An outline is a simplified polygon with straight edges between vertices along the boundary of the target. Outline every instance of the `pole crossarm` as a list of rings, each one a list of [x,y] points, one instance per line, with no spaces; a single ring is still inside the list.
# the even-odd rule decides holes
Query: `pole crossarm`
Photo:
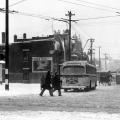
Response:
[[[0,8],[0,12],[5,13],[6,13],[6,9],[4,8]],[[7,12],[14,14],[14,13],[18,13],[18,12],[14,10],[10,10]]]
[[[69,19],[61,18],[61,20],[69,21]],[[80,20],[78,20],[71,20],[71,22],[76,22]]]

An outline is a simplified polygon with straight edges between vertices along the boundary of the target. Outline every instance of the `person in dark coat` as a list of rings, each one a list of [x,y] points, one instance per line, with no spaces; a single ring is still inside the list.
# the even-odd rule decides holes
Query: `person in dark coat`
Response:
[[[112,77],[112,75],[110,71],[108,71],[106,77],[108,84],[109,85],[111,85]]]
[[[58,90],[58,96],[61,96],[61,84],[63,83],[61,83],[59,75],[58,75],[56,71],[54,78],[53,76],[53,78],[52,82],[53,92],[57,90]]]
[[[46,89],[50,91],[49,92],[50,96],[54,96],[53,95],[51,84],[51,76],[50,71],[48,71],[46,77],[44,81],[42,77],[42,81],[43,81],[45,82],[41,82],[41,90],[42,88],[40,95],[41,97]]]

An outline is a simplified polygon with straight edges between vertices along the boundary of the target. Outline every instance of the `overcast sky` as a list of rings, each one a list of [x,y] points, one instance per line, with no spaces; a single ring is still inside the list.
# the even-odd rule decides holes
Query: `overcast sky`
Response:
[[[76,23],[72,23],[72,33],[80,34],[83,43],[83,47],[87,39],[91,38],[95,39],[94,45],[96,56],[97,58],[98,56],[98,46],[101,46],[101,56],[104,57],[103,54],[106,53],[110,55],[111,57],[116,58],[120,58],[120,16],[115,12],[120,12],[120,0],[9,0],[9,4],[10,8],[8,9],[13,10],[20,12],[15,14],[10,14],[10,42],[13,42],[13,35],[16,34],[18,35],[18,38],[21,38],[23,33],[27,33],[27,37],[39,36],[44,35],[52,34],[54,30],[59,30],[57,29],[63,30],[67,28],[68,28],[68,24],[66,23],[53,20],[47,20],[44,18],[63,18],[67,19],[67,16],[64,15],[68,13],[68,11],[72,11],[71,12],[76,15],[71,18],[75,20],[80,20]],[[5,31],[5,15],[4,13],[0,13],[0,33],[4,31]],[[5,0],[0,0],[0,8],[5,8]],[[85,48],[88,49],[90,43],[88,41],[88,47]],[[1,33],[0,35],[0,43],[1,41]],[[96,19],[91,19],[91,18],[95,18]]]

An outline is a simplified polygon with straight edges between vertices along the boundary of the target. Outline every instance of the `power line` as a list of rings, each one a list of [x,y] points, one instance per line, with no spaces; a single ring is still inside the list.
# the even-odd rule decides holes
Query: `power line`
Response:
[[[120,10],[120,9],[108,6],[95,3],[91,2],[89,2],[82,0],[75,0],[77,1],[81,1],[81,2],[89,4],[94,5],[101,7],[104,7],[110,9],[116,10]]]
[[[68,23],[68,20],[63,18],[56,18],[48,16],[44,16],[39,14],[39,15],[34,14],[30,13],[20,12],[16,11],[18,12],[15,12],[21,15],[34,17],[41,18],[47,20],[53,20],[60,21]],[[100,19],[111,18],[116,17],[120,17],[120,15],[115,15],[117,16],[104,16],[92,18],[86,18],[74,20],[72,20],[73,22],[78,21],[92,20]]]
[[[15,13],[21,15],[33,17],[39,18],[47,20],[51,20],[60,21],[68,23],[68,20],[66,19],[60,18],[56,18],[48,16],[44,16],[40,14],[39,15],[31,13],[27,13],[13,10],[9,10],[9,13]],[[0,8],[0,12],[5,13],[6,11],[4,8]],[[75,21],[74,19],[73,22]]]
[[[68,23],[68,20],[63,18],[56,18],[48,16],[44,16],[39,14],[40,15],[32,14],[34,13],[29,13],[21,12],[13,10],[9,10],[10,13],[15,13],[13,14],[18,13],[16,14],[27,16],[39,18],[47,20],[52,20],[64,22]],[[76,20],[72,20],[73,22],[78,21],[83,21],[90,20],[103,19],[108,18],[119,17],[120,15],[115,15],[117,16],[102,16],[104,17],[100,16],[102,17],[89,18],[85,18]],[[0,8],[0,12],[5,13],[5,9],[4,8]]]
[[[100,10],[105,11],[112,12],[114,11],[110,10],[102,8],[95,7],[87,5],[82,4],[80,3],[76,3],[64,0],[59,0],[59,1],[68,3],[76,5],[78,5],[91,8]]]
[[[83,47],[83,51],[84,51],[89,40],[89,38],[85,43]],[[82,30],[82,32],[84,32],[87,36],[87,37],[91,38],[86,32]],[[71,27],[75,30],[76,30],[73,26]],[[77,32],[79,33],[78,30]]]
[[[40,15],[32,14],[34,13],[29,13],[21,12],[17,11],[17,14],[27,16],[39,18],[47,20],[50,20],[50,17],[45,16],[38,14]]]
[[[105,16],[101,17],[89,18],[78,19],[78,21],[87,20],[100,19],[107,18],[120,17],[120,15],[115,15],[117,16]]]
[[[21,15],[33,17],[44,19],[50,21],[48,20],[52,20],[64,22],[68,23],[68,21],[61,18],[56,18],[48,16],[44,16],[39,14],[39,15],[34,14],[30,13],[19,12],[15,12],[17,13]],[[117,16],[105,16],[101,17],[89,18],[78,19],[77,21],[84,21],[91,20],[104,19],[109,18],[120,17],[120,15],[115,15]],[[14,12],[16,11],[12,11]]]
[[[88,33],[86,32],[82,29],[81,30],[81,26],[80,29],[88,38],[91,38],[90,34],[89,36]],[[72,24],[73,29],[77,31],[78,33],[78,31],[75,27],[74,25],[74,28]],[[77,24],[77,28],[78,26],[80,24]]]
[[[48,16],[44,16],[39,14],[39,15],[34,14],[30,13],[21,12],[17,11],[16,13],[20,14],[21,15],[28,16],[35,17],[47,20],[52,20],[64,22],[68,23],[68,20],[66,19],[60,18],[56,18]]]
[[[11,7],[21,3],[25,1],[28,1],[26,0],[21,0],[17,2],[10,5],[8,6]]]
[[[43,19],[47,20],[54,19],[56,19],[48,16],[39,15],[41,14],[37,15],[32,13],[27,13],[13,10],[9,10],[9,13],[12,13],[20,15],[34,17]],[[5,13],[7,11],[3,8],[0,8],[0,12]]]
[[[72,25],[72,29],[76,30],[74,31],[77,32],[77,34],[80,34],[78,30]]]
[[[116,25],[120,24],[120,21],[115,21],[107,22],[109,21],[104,22],[98,21],[100,22],[94,22],[90,23],[92,22],[88,23],[90,22],[85,23],[81,23],[81,26],[98,26],[103,24],[104,26],[109,25]]]
[[[50,19],[64,22],[67,22],[67,20],[63,20],[63,18],[56,18],[47,16],[39,15],[41,14],[38,15],[30,13],[20,12],[16,11],[12,10],[14,11],[8,11],[11,13],[16,13],[21,15],[34,17],[41,18],[46,20],[50,20]],[[115,15],[117,16],[105,16],[101,17],[89,18],[78,19],[77,21],[83,21],[87,20],[100,19],[108,18],[119,17],[120,15]],[[5,9],[4,8],[0,8],[0,12],[1,12],[5,13]]]

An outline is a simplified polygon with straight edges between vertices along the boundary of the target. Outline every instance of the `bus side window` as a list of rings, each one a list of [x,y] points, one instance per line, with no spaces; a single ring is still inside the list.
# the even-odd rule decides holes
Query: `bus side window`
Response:
[[[96,68],[86,65],[86,73],[89,74],[96,74]]]

